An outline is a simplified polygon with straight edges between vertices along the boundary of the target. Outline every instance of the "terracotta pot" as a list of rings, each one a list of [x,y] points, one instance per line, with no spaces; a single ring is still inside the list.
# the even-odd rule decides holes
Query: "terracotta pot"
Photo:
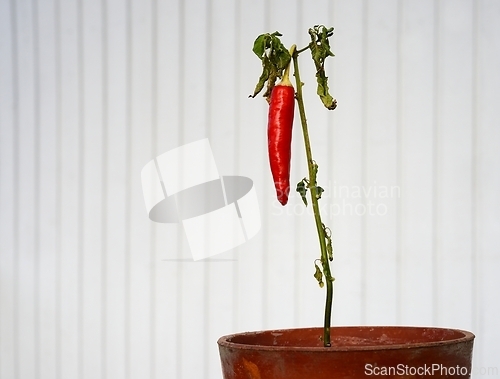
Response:
[[[336,327],[331,330],[332,347],[324,348],[321,340],[322,328],[309,328],[261,331],[237,334],[221,337],[218,341],[224,379],[326,379],[383,377],[388,378],[470,378],[474,334],[470,332],[452,329],[420,327],[363,326],[365,327]]]

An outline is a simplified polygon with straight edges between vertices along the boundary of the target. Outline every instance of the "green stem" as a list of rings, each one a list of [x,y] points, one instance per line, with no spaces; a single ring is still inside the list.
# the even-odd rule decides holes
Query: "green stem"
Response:
[[[297,55],[304,51],[309,50],[311,46],[309,45],[311,44],[308,45],[301,49],[296,49],[296,51]]]
[[[324,226],[322,222],[319,208],[316,176],[317,168],[313,159],[311,149],[302,91],[303,82],[301,82],[298,63],[298,58],[299,52],[293,46],[291,50],[294,67],[294,74],[297,86],[296,97],[298,105],[304,140],[308,165],[309,181],[309,187],[311,200],[321,251],[321,261],[326,283],[326,296],[323,338],[324,346],[328,347],[331,346],[330,339],[330,332],[331,316],[333,297],[333,280],[330,269],[325,236]]]

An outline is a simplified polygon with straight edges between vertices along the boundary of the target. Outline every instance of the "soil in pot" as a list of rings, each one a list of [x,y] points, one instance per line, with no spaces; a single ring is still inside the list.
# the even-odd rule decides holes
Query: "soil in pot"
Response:
[[[321,340],[322,328],[309,328],[261,331],[237,334],[221,337],[218,342],[224,379],[368,379],[372,377],[397,378],[470,378],[474,335],[470,332],[454,329],[418,327],[363,326],[365,327],[336,327],[331,330],[332,347],[324,348]]]

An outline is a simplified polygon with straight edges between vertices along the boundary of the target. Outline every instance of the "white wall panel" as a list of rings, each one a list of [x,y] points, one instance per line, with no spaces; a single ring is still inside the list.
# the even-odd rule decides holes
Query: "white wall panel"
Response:
[[[103,364],[102,359],[104,351],[101,343],[105,325],[102,322],[103,254],[103,220],[102,216],[104,209],[103,178],[105,169],[102,164],[103,160],[103,88],[103,74],[102,7],[100,1],[85,1],[80,3],[81,27],[80,35],[81,41],[82,66],[81,70],[83,91],[82,97],[83,145],[82,180],[80,184],[82,189],[83,235],[82,257],[81,312],[82,354],[80,358],[82,366],[81,377],[92,377],[99,378],[102,372]]]
[[[180,137],[182,130],[180,123],[183,102],[180,98],[181,90],[181,82],[179,78],[182,62],[180,47],[183,39],[180,27],[183,23],[181,15],[182,2],[162,1],[156,2],[156,13],[154,9],[155,2],[152,3],[153,36],[152,45],[152,53],[157,57],[156,65],[153,57],[152,83],[154,91],[152,95],[152,110],[154,144],[150,153],[151,158],[180,145]],[[178,270],[178,265],[174,260],[181,257],[180,242],[184,237],[178,225],[174,224],[154,224],[153,229],[155,254],[154,269],[154,282],[152,286],[155,292],[154,302],[155,310],[152,314],[154,318],[154,324],[152,328],[154,347],[152,347],[154,369],[151,378],[167,378],[182,377],[179,367],[180,355],[178,348],[181,336],[182,326],[181,309],[179,305],[181,301]],[[142,218],[147,218],[144,211]]]
[[[38,292],[39,304],[37,324],[39,331],[39,343],[37,347],[39,356],[39,367],[38,378],[45,379],[56,377],[59,368],[60,350],[60,339],[58,334],[60,317],[59,299],[60,299],[59,273],[57,269],[60,265],[60,213],[59,159],[61,152],[59,145],[59,134],[60,127],[58,109],[59,94],[56,45],[57,28],[55,16],[55,2],[47,2],[37,5],[38,29],[36,33],[38,37],[38,59],[37,64],[39,128],[39,156],[37,164],[38,173],[39,211],[37,223],[39,242],[39,275]]]
[[[128,9],[130,26],[128,30],[130,34],[129,56],[129,78],[131,86],[127,95],[130,106],[130,120],[127,182],[130,183],[128,197],[129,211],[128,230],[129,248],[128,255],[129,275],[127,312],[129,312],[128,327],[129,339],[126,343],[128,347],[127,365],[128,377],[132,379],[136,379],[151,375],[151,337],[150,329],[152,305],[151,276],[152,268],[151,223],[142,222],[144,215],[144,207],[141,184],[139,174],[142,168],[150,159],[150,155],[153,143],[152,133],[152,19],[151,2],[131,1]]]
[[[436,284],[438,324],[444,324],[470,329],[470,311],[463,312],[471,309],[471,164],[472,117],[470,104],[473,98],[472,89],[472,48],[473,12],[472,1],[461,1],[459,6],[448,3],[439,3],[438,9],[439,15],[438,28],[436,37],[440,52],[437,65],[438,75],[436,130],[436,177],[437,183],[436,204],[436,270],[439,279]],[[450,291],[456,291],[456,296],[450,296]],[[469,106],[458,106],[467,102]]]
[[[331,49],[337,55],[326,62],[331,90],[339,105],[335,112],[325,110],[315,95],[314,67],[307,51],[299,57],[314,155],[320,167],[319,184],[327,189],[322,200],[324,223],[332,228],[335,248],[334,275],[337,279],[333,324],[403,324],[448,326],[473,330],[477,336],[474,359],[477,377],[498,377],[499,298],[498,289],[500,209],[498,101],[500,84],[499,3],[493,0],[421,1],[307,1],[260,0],[256,1],[94,0],[0,0],[0,379],[221,378],[216,341],[220,335],[238,331],[322,324],[324,293],[313,279],[313,261],[319,255],[312,215],[292,189],[288,207],[278,206],[268,166],[266,132],[267,108],[263,97],[249,98],[260,74],[260,63],[251,50],[254,39],[263,32],[281,31],[285,45],[309,43],[308,27],[322,23],[335,28]],[[262,218],[261,232],[245,244],[205,261],[193,262],[182,224],[154,224],[145,213],[140,177],[141,168],[153,158],[173,148],[208,136],[221,175],[243,175],[253,179]],[[291,187],[307,174],[299,119],[295,120]]]
[[[435,96],[434,88],[436,83],[433,69],[436,59],[434,37],[435,14],[433,1],[406,2],[401,6],[400,33],[400,81],[399,94],[400,160],[399,185],[401,189],[399,225],[400,229],[398,253],[401,264],[398,278],[400,282],[398,303],[400,315],[399,322],[411,324],[434,324],[433,313],[434,283],[433,266],[433,163]]]
[[[15,13],[16,45],[25,47],[16,49],[17,71],[17,128],[16,154],[14,158],[17,160],[17,198],[16,209],[18,216],[16,220],[17,224],[15,236],[17,240],[18,251],[16,255],[17,283],[16,287],[17,327],[16,332],[19,364],[17,368],[17,375],[21,378],[33,377],[38,368],[38,356],[36,348],[38,335],[35,318],[38,300],[35,293],[38,270],[37,264],[38,258],[38,235],[35,222],[38,211],[36,177],[38,122],[36,118],[36,107],[35,46],[33,25],[34,11],[31,3],[22,1],[14,5]],[[21,365],[22,360],[27,363]]]
[[[82,369],[81,355],[82,351],[81,307],[82,285],[82,230],[83,226],[82,213],[82,187],[83,129],[82,108],[83,102],[82,73],[81,16],[78,2],[69,0],[59,3],[57,21],[59,29],[58,42],[59,51],[60,99],[59,103],[60,121],[59,147],[60,184],[60,217],[59,300],[60,324],[59,328],[60,360],[58,371],[61,377],[78,377]]]
[[[183,36],[180,50],[181,58],[181,65],[178,73],[180,81],[181,117],[179,126],[181,130],[178,143],[179,146],[208,136],[210,132],[210,119],[206,119],[210,112],[210,104],[208,83],[210,73],[207,67],[209,61],[211,27],[211,2],[201,2],[193,0],[189,0],[182,3],[181,20],[179,32]],[[175,348],[178,352],[178,369],[177,376],[182,377],[192,377],[198,375],[206,375],[207,370],[205,331],[207,327],[206,322],[206,304],[207,300],[205,290],[207,284],[209,267],[203,264],[191,264],[191,262],[182,260],[177,262],[177,273],[179,277],[178,298],[180,332]],[[189,248],[181,226],[179,226],[181,242],[179,252],[184,259],[189,258]],[[197,356],[197,367],[193,365],[192,356]],[[187,324],[188,328],[183,327]]]
[[[500,131],[498,120],[497,92],[500,87],[500,74],[495,68],[500,64],[500,42],[498,38],[500,25],[490,20],[500,17],[500,3],[493,1],[486,1],[476,4],[477,22],[475,75],[473,107],[474,125],[472,180],[474,185],[472,191],[473,242],[472,249],[474,264],[472,301],[475,313],[471,315],[471,325],[477,337],[475,361],[481,373],[493,373],[498,376],[497,358],[498,354],[498,343],[494,341],[500,336],[500,327],[497,321],[500,314],[500,304],[497,290],[500,280],[497,269],[500,263],[498,240],[500,229],[500,221],[498,216],[500,183],[497,173],[500,162],[499,148],[500,144]]]
[[[369,324],[397,323],[397,274],[399,270],[396,239],[397,215],[397,197],[393,196],[390,189],[398,185],[398,117],[398,34],[399,12],[398,5],[403,6],[398,1],[387,1],[382,5],[376,5],[372,2],[365,2],[364,70],[365,79],[362,109],[366,112],[363,127],[363,152],[362,181],[360,185],[363,191],[363,200],[357,213],[363,218],[362,235],[364,243],[362,253],[365,299],[363,321]]]
[[[352,197],[354,190],[361,187],[362,180],[363,154],[364,141],[363,136],[364,114],[362,110],[363,91],[365,87],[364,60],[365,52],[363,42],[366,34],[364,24],[366,8],[366,3],[360,0],[348,2],[335,2],[333,24],[335,28],[335,37],[332,41],[335,56],[331,65],[333,69],[333,92],[338,101],[338,107],[333,113],[334,123],[330,127],[333,131],[330,150],[333,150],[333,175],[328,178],[326,188],[330,195],[328,200],[332,209],[330,218],[336,255],[333,270],[336,278],[335,289],[335,302],[334,317],[339,324],[351,324],[358,325],[362,323],[364,306],[363,295],[364,278],[362,254],[363,247],[362,218],[355,213],[355,208],[363,199]]]
[[[0,155],[0,277],[0,376],[5,377],[14,377],[16,373],[16,363],[18,359],[17,342],[17,296],[16,292],[17,282],[17,257],[18,251],[16,238],[17,222],[17,165],[15,157],[16,153],[17,135],[17,58],[15,53],[17,45],[15,41],[17,33],[14,20],[15,10],[11,2],[1,2],[0,21],[1,35],[5,37],[0,39],[0,53],[3,58],[0,61],[0,138],[1,144]]]
[[[130,26],[126,3],[119,1],[106,1],[103,9],[105,22],[103,40],[107,48],[103,52],[104,64],[104,113],[103,117],[104,127],[104,157],[103,166],[105,171],[103,187],[106,209],[103,214],[104,234],[103,273],[104,296],[102,321],[104,326],[103,347],[103,377],[108,378],[114,376],[126,378],[127,373],[129,330],[127,321],[129,316],[127,287],[129,289],[129,244],[127,222],[129,216],[127,212],[128,174],[129,170],[127,156],[131,153],[127,148],[130,144],[130,103],[126,101],[130,90],[130,64],[129,55],[130,42],[127,38]]]

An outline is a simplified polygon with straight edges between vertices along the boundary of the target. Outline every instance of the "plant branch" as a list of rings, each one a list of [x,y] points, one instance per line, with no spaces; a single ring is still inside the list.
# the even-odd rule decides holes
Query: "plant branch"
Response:
[[[325,227],[321,220],[318,199],[322,196],[317,185],[317,173],[318,167],[313,159],[312,155],[303,97],[302,89],[303,83],[301,82],[298,61],[298,54],[308,48],[296,50],[295,44],[290,51],[292,56],[294,68],[294,74],[296,82],[296,98],[298,105],[304,140],[309,174],[308,185],[315,221],[317,231],[321,250],[321,262],[326,283],[326,299],[324,321],[324,325],[323,340],[324,346],[331,346],[330,339],[330,334],[331,314],[333,298],[333,278],[330,271],[329,260],[325,231]]]
[[[308,45],[301,49],[297,49],[295,50],[297,55],[305,51],[310,49],[311,45],[310,43],[309,45]]]

